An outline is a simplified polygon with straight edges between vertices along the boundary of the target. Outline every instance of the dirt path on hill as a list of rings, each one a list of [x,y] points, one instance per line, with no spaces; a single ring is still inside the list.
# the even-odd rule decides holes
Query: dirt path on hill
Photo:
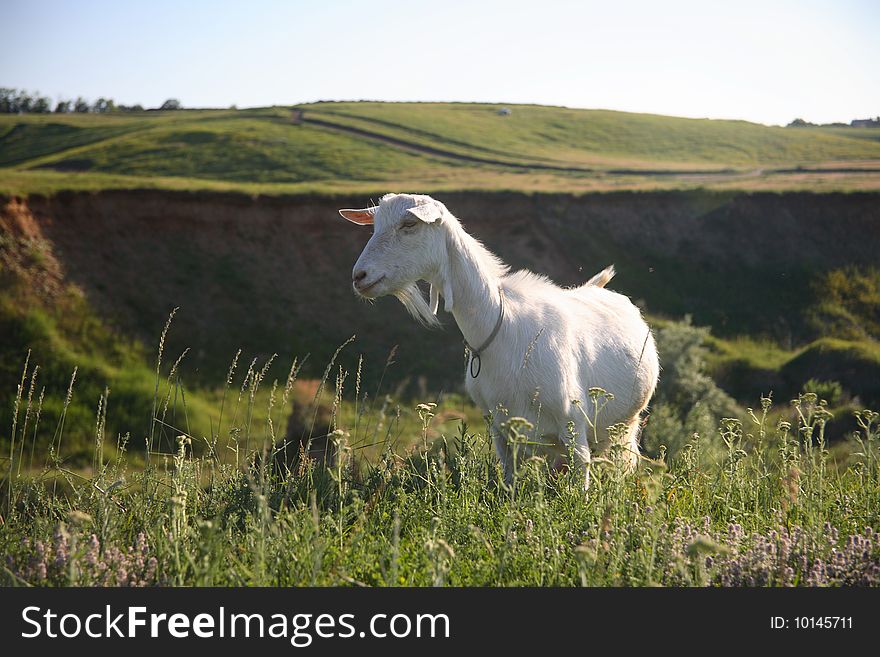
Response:
[[[517,170],[537,170],[579,174],[600,174],[608,176],[634,176],[691,178],[698,177],[716,181],[775,175],[795,175],[807,173],[852,173],[880,175],[880,168],[861,168],[849,166],[837,168],[832,167],[812,168],[763,168],[740,170],[728,168],[722,169],[602,169],[583,167],[555,165],[536,162],[530,163],[519,163],[467,154],[425,145],[361,128],[341,124],[315,117],[305,112],[299,112],[296,117],[296,122],[331,130],[355,135],[395,146],[409,152],[431,155],[444,158]]]
[[[677,170],[655,169],[648,170],[634,169],[611,169],[611,170],[536,163],[518,163],[483,157],[468,155],[417,143],[356,127],[344,125],[313,117],[303,112],[299,122],[341,132],[353,134],[396,146],[408,151],[432,155],[457,160],[520,170],[542,170],[575,173],[622,175],[671,176],[686,175],[740,175],[753,172],[744,172],[731,169],[691,170]]]

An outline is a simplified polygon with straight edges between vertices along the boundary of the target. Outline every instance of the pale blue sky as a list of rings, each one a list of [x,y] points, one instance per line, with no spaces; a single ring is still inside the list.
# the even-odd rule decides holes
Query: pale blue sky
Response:
[[[154,106],[173,96],[189,107],[265,106],[326,99],[443,100],[549,104],[699,117],[738,118],[773,124],[786,123],[797,117],[821,123],[880,115],[880,3],[876,0],[747,0],[581,1],[420,0],[226,1],[148,0],[0,0],[0,86],[26,88],[54,97],[113,97],[118,103]]]

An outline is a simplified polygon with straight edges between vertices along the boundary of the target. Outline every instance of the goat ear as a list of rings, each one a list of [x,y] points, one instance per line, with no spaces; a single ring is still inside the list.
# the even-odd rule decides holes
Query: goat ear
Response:
[[[340,209],[339,214],[344,218],[353,223],[360,225],[372,225],[374,221],[374,217],[377,210],[378,206],[361,209]]]
[[[439,304],[439,289],[435,284],[430,284],[429,291],[429,303],[431,311],[435,315],[437,315]]]
[[[415,206],[406,210],[407,212],[426,223],[434,223],[442,218],[442,212],[441,208],[437,202],[431,202]]]

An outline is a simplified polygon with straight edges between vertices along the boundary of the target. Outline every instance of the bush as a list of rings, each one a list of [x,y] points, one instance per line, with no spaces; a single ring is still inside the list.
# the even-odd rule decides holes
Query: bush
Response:
[[[814,378],[806,382],[803,387],[804,392],[816,394],[820,400],[825,400],[830,407],[834,407],[841,403],[844,399],[845,394],[842,385],[837,381],[821,381]]]
[[[704,344],[709,333],[708,329],[691,325],[687,317],[684,322],[671,324],[655,332],[662,369],[649,420],[643,434],[643,446],[648,455],[655,456],[659,454],[661,446],[665,446],[668,454],[673,457],[690,439],[695,432],[706,437],[712,436],[721,417],[738,417],[741,412],[735,401],[725,391],[718,387],[706,371],[706,348]]]

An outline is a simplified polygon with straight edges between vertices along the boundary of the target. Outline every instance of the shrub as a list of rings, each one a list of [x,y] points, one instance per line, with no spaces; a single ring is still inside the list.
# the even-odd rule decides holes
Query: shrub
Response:
[[[817,395],[818,398],[827,401],[828,405],[832,407],[836,406],[844,400],[844,394],[843,386],[837,381],[822,381],[812,378],[804,384],[803,388],[804,392],[811,392]]]
[[[688,317],[684,322],[667,325],[655,333],[662,369],[649,420],[643,434],[643,447],[649,455],[656,456],[664,444],[669,455],[674,456],[690,439],[695,432],[703,436],[711,436],[721,417],[739,417],[741,411],[732,397],[719,387],[706,372],[706,348],[704,343],[710,332],[705,328],[692,326]]]

